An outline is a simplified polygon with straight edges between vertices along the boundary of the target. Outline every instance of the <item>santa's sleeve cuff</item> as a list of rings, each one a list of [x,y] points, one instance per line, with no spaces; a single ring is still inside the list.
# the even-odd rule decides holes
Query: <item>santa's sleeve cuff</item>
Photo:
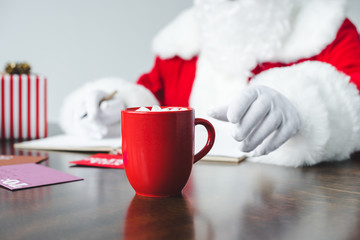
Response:
[[[71,133],[74,132],[74,125],[75,117],[79,115],[75,112],[78,107],[78,104],[86,98],[92,91],[97,90],[101,90],[110,93],[116,90],[117,92],[117,96],[121,97],[124,101],[126,107],[134,107],[147,106],[158,105],[159,103],[153,94],[149,90],[142,86],[125,80],[120,78],[104,78],[88,83],[66,96],[64,100],[61,108],[60,123],[61,128],[67,133]]]
[[[276,150],[268,155],[249,159],[251,161],[275,164],[289,166],[313,165],[322,161],[333,160],[341,160],[349,158],[350,154],[360,149],[360,98],[359,93],[355,85],[349,83],[349,77],[342,73],[332,66],[326,63],[314,61],[309,61],[298,64],[288,67],[271,69],[258,75],[252,80],[250,84],[259,85],[265,85],[274,89],[280,92],[292,102],[298,110],[301,118],[302,124],[301,128],[297,135],[292,138]]]

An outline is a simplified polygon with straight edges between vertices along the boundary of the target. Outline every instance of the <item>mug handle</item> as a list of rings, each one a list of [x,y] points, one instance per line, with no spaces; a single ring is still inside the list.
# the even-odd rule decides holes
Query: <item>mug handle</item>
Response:
[[[211,149],[214,143],[215,139],[215,130],[212,124],[208,121],[204,119],[200,118],[196,118],[195,121],[195,126],[199,124],[204,126],[206,129],[208,133],[208,137],[207,141],[205,145],[194,157],[194,163],[195,163],[205,156]]]

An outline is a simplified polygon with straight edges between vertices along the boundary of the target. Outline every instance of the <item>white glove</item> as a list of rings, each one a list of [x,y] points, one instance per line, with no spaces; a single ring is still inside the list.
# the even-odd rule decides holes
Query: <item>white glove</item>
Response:
[[[300,117],[297,110],[289,100],[281,94],[275,90],[265,86],[254,86],[247,87],[247,88],[238,94],[229,105],[215,108],[209,111],[209,115],[217,119],[233,123],[235,128],[233,133],[233,137],[240,142],[240,150],[244,152],[252,152],[251,156],[258,156],[267,154],[273,151],[279,147],[298,132],[301,124]]]
[[[117,94],[109,100],[101,102],[102,98],[103,99],[110,94],[104,91],[98,90],[94,90],[87,95],[79,104],[77,108],[77,114],[75,117],[76,133],[80,135],[84,135],[93,138],[116,137],[120,136],[120,128],[121,110],[125,108],[125,104],[121,97],[117,96]]]

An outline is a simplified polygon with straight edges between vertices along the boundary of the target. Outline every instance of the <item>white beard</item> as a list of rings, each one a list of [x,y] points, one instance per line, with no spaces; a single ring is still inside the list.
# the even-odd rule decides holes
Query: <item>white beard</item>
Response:
[[[289,0],[235,0],[231,1],[227,0],[195,0],[195,6],[196,16],[199,22],[201,38],[201,56],[207,58],[217,68],[227,74],[237,76],[241,75],[246,77],[250,77],[250,71],[261,61],[265,61],[269,59],[273,56],[275,51],[281,48],[283,39],[289,31],[290,25],[290,17],[293,7],[293,1]]]
[[[197,67],[196,77],[190,101],[191,105],[202,115],[212,106],[225,104],[242,88],[247,84],[247,80],[251,75],[251,71],[259,63],[270,59],[282,45],[283,40],[289,31],[290,27],[290,18],[293,8],[293,0],[239,0],[235,1],[223,0],[195,0],[195,11],[196,17],[199,23],[201,39],[201,47]]]

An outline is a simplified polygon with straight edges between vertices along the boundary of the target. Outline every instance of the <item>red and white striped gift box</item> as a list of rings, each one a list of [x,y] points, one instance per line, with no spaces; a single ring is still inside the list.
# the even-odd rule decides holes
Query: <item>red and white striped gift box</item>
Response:
[[[47,137],[47,108],[46,104],[47,100],[47,95],[46,91],[47,85],[47,81],[44,76],[32,74],[28,75],[20,75],[14,74],[12,75],[6,74],[0,76],[0,139],[33,139]]]

